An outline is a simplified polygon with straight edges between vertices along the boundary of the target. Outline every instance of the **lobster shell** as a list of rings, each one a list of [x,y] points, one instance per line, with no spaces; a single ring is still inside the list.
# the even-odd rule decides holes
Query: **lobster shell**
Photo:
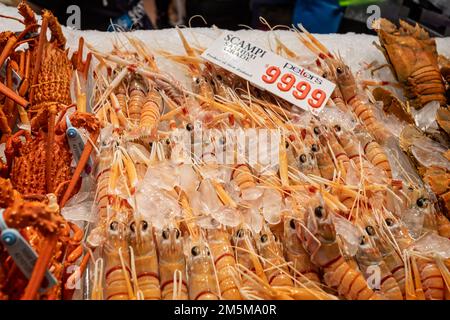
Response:
[[[429,37],[428,33],[418,25],[413,26],[401,20],[400,21],[400,29],[386,19],[380,19],[375,21],[374,25],[377,31],[381,45],[384,51],[386,58],[391,65],[397,80],[403,84],[405,96],[410,100],[413,107],[419,109],[429,102],[434,101],[438,101],[443,107],[446,103],[445,88],[439,68],[437,58],[436,43],[434,39]]]
[[[11,171],[11,180],[15,188],[22,194],[46,194],[45,166],[46,160],[46,133],[40,132],[35,138],[31,138],[20,147],[18,156],[15,157]],[[67,142],[61,139],[57,139],[53,149],[53,171],[51,175],[54,180],[53,186],[57,187],[62,183],[70,180],[72,174],[70,165],[72,160],[72,156],[67,145]]]

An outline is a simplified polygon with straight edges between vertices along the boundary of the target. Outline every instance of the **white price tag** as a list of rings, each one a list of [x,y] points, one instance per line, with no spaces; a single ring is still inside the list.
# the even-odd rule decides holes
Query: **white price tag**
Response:
[[[284,58],[254,44],[244,37],[235,33],[227,31],[222,34],[202,55],[202,57],[215,64],[247,80],[256,86],[269,91],[299,107],[317,114],[322,110],[335,87],[335,84],[320,76],[306,69],[291,62]]]

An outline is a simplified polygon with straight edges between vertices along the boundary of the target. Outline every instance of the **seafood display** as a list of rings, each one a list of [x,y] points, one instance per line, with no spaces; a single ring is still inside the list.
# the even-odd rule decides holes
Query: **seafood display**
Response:
[[[1,55],[0,64],[5,71],[5,82],[0,88],[2,98],[1,113],[2,121],[1,138],[5,146],[4,153],[6,161],[1,160],[2,215],[1,224],[2,243],[1,248],[1,273],[7,277],[0,287],[2,299],[57,299],[71,296],[73,292],[67,282],[69,275],[68,270],[76,266],[83,253],[82,241],[84,232],[76,223],[65,220],[60,212],[64,205],[80,186],[80,174],[85,168],[91,147],[81,150],[85,155],[75,159],[70,144],[73,134],[91,136],[92,143],[96,142],[100,129],[99,122],[93,114],[85,112],[79,98],[74,104],[70,93],[73,77],[85,77],[89,62],[81,60],[81,55],[74,54],[71,60],[81,62],[74,66],[65,49],[65,39],[57,19],[48,11],[44,11],[39,25],[33,12],[25,2],[21,2],[17,8],[22,16],[23,32],[1,32]]]
[[[22,32],[0,32],[0,128],[5,157],[0,162],[0,299],[187,300],[450,300],[450,148],[448,118],[449,59],[437,51],[436,43],[423,28],[400,21],[400,27],[384,19],[374,22],[385,61],[369,61],[357,71],[338,53],[332,51],[301,25],[285,31],[295,38],[300,50],[284,43],[272,27],[265,47],[329,80],[337,85],[322,111],[317,114],[306,111],[204,59],[201,54],[208,48],[191,39],[192,28],[175,28],[178,50],[171,50],[128,33],[115,33],[109,52],[80,37],[77,50],[70,56],[61,26],[49,11],[44,11],[40,23],[24,0],[18,7]],[[386,63],[392,76],[386,80],[378,77]],[[18,248],[32,255],[25,264]],[[297,84],[296,93],[301,96],[307,88]],[[293,86],[285,76],[281,85]]]

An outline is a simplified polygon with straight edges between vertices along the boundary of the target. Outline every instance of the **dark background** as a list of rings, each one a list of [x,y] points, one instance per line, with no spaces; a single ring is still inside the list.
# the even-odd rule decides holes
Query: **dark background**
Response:
[[[381,16],[396,21],[400,18],[410,22],[418,22],[424,25],[434,36],[450,36],[450,0],[396,0],[375,1],[360,0],[366,4],[354,5],[355,1],[348,0],[352,5],[338,7],[340,18],[336,30],[326,32],[333,32],[344,33],[348,32],[367,33],[373,33],[366,25],[366,20],[370,14],[366,13],[367,7],[373,2],[381,8]],[[294,21],[293,16],[294,8],[303,0],[185,0],[186,8],[186,25],[188,18],[194,15],[202,15],[207,21],[209,26],[213,24],[221,28],[234,29],[242,28],[240,24],[259,29],[268,28],[259,22],[259,16],[263,16],[273,25],[281,24],[290,26]],[[81,29],[90,29],[107,30],[111,21],[125,14],[139,2],[139,0],[91,0],[87,1],[59,0],[34,0],[29,2],[53,10],[63,24],[69,16],[65,11],[70,4],[78,4],[81,9]],[[152,25],[146,17],[144,23],[138,26],[134,25],[132,29],[148,29],[173,27],[168,14],[170,2],[175,0],[156,0],[158,20],[156,25]],[[193,19],[192,26],[205,26],[201,19]],[[309,30],[313,32],[324,32],[320,30]],[[338,2],[343,0],[326,0]]]

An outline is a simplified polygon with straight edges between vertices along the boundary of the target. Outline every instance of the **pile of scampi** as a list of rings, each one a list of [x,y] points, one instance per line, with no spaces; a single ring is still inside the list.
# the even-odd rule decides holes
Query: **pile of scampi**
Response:
[[[315,56],[306,67],[337,85],[321,114],[313,115],[203,59],[200,55],[206,49],[185,39],[189,29],[177,29],[184,55],[153,47],[127,33],[118,34],[112,52],[101,52],[81,39],[77,53],[69,60],[56,19],[48,13],[39,26],[30,12],[24,15],[24,32],[0,34],[1,64],[7,66],[6,78],[1,78],[1,129],[7,161],[1,163],[0,207],[4,208],[0,252],[0,297],[7,299],[68,299],[74,296],[74,283],[84,277],[91,283],[84,295],[90,299],[188,299],[197,300],[242,299],[386,299],[450,299],[450,188],[449,115],[447,90],[450,78],[450,60],[438,54],[435,42],[423,28],[400,21],[399,27],[384,19],[375,22],[385,61],[368,62],[364,70],[351,70],[340,55],[330,51],[303,27],[291,30],[303,47]],[[3,236],[10,229],[18,230],[37,258],[28,269],[15,261],[10,242]],[[180,67],[192,82],[187,86],[160,66],[156,57],[161,57]],[[303,60],[302,53],[288,47],[273,33],[275,52],[294,62]],[[256,149],[248,132],[270,133],[270,137],[259,144],[257,157],[248,156]],[[377,77],[383,64],[387,64],[397,81],[385,81]],[[90,217],[84,225],[77,221],[82,214]],[[11,80],[16,73],[21,78],[19,87]],[[85,45],[89,52],[87,60],[81,59]],[[82,147],[77,148],[71,143],[76,136]],[[49,63],[56,54],[62,63]],[[53,33],[49,41],[46,35],[47,27]],[[18,10],[25,13],[26,3],[22,3]]]

